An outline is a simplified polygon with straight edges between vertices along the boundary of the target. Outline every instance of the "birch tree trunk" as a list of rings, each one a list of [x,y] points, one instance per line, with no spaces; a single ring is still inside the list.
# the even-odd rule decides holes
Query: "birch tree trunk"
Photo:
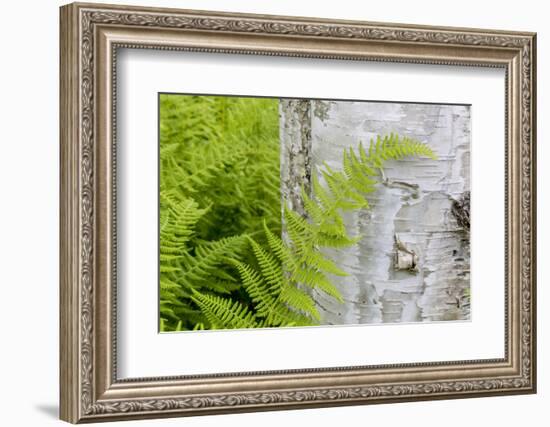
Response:
[[[282,195],[298,212],[303,212],[299,190],[300,182],[309,182],[312,173],[318,173],[325,161],[333,170],[341,170],[344,147],[357,149],[360,141],[367,146],[371,138],[392,132],[427,143],[437,154],[438,160],[422,158],[387,162],[375,193],[368,198],[372,209],[344,214],[349,235],[361,235],[358,245],[338,250],[333,249],[325,251],[349,276],[331,278],[344,297],[344,305],[320,292],[314,292],[314,298],[320,310],[323,324],[344,324],[457,320],[469,320],[470,253],[469,230],[463,221],[457,221],[464,197],[469,201],[470,179],[470,111],[469,106],[365,102],[283,100],[280,104]]]

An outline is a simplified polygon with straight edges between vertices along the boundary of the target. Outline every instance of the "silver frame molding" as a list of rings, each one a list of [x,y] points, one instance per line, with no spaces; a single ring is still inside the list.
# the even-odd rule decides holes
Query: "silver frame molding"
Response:
[[[530,393],[536,392],[536,115],[536,37],[534,33],[345,21],[77,3],[61,7],[60,64],[61,213],[60,220],[60,418],[71,423],[268,410]],[[504,68],[506,72],[506,142],[506,211],[505,296],[505,357],[501,359],[243,373],[164,378],[117,379],[116,368],[116,140],[116,66],[117,48],[154,49],[287,56],[364,61],[383,61]]]

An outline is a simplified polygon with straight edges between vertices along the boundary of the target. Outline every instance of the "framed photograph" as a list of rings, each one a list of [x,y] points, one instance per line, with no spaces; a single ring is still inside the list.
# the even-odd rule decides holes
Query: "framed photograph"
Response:
[[[74,3],[61,8],[61,149],[60,418],[71,423],[297,408],[534,393],[536,389],[536,209],[535,154],[536,37],[534,33],[436,27]]]

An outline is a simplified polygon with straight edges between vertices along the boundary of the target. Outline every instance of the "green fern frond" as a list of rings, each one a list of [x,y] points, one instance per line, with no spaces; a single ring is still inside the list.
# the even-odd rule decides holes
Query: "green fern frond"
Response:
[[[312,323],[310,318],[296,311],[299,310],[306,312],[309,316],[315,316],[316,310],[311,310],[311,306],[291,291],[286,290],[284,282],[279,283],[274,287],[268,285],[260,273],[250,266],[242,263],[237,262],[236,265],[243,282],[245,288],[252,299],[257,316],[264,319],[267,324],[274,326],[307,325],[311,325]],[[293,311],[286,303],[299,305],[293,306]]]
[[[311,268],[331,274],[337,276],[342,276],[340,277],[348,276],[348,273],[339,268],[334,261],[328,258],[318,250],[316,251],[311,251],[303,255],[302,259],[304,264]]]
[[[253,249],[253,252],[261,269],[263,279],[265,280],[272,290],[280,290],[283,280],[283,273],[280,262],[269,253],[262,248],[257,242],[250,238],[249,241]]]
[[[191,299],[199,306],[211,325],[211,329],[234,329],[262,327],[264,325],[257,320],[253,312],[249,311],[246,307],[237,301],[213,295],[205,294],[194,291]]]
[[[301,290],[294,284],[288,283],[281,289],[280,300],[289,306],[310,316],[316,321],[320,321],[320,315],[315,303],[315,302],[311,296],[305,292]]]
[[[435,154],[427,145],[408,138],[400,138],[393,133],[370,142],[368,154],[360,142],[357,153],[351,148],[343,151],[342,171],[335,171],[325,163],[320,173],[325,185],[321,184],[315,173],[312,177],[312,186],[315,199],[302,190],[302,195],[306,217],[301,216],[286,206],[283,213],[290,242],[290,256],[281,249],[282,243],[277,242],[273,236],[268,235],[268,241],[273,250],[280,254],[285,255],[287,271],[291,273],[292,280],[310,287],[319,289],[336,299],[342,301],[341,294],[326,275],[346,276],[346,272],[338,268],[334,262],[323,255],[319,248],[324,247],[339,248],[355,245],[362,236],[349,237],[342,214],[346,211],[364,209],[369,207],[367,196],[376,189],[378,170],[390,159],[398,160],[410,156],[423,156],[435,158]],[[292,257],[295,262],[289,262]]]
[[[160,192],[161,207],[160,212],[160,236],[162,243],[161,248],[161,255],[178,254],[186,251],[186,244],[190,241],[194,234],[196,225],[201,218],[207,213],[208,208],[201,209],[193,199],[187,198],[177,198],[167,192]]]
[[[207,286],[212,278],[221,278],[227,280],[233,280],[233,277],[218,268],[220,264],[227,263],[239,258],[240,251],[246,242],[246,236],[234,236],[203,244],[196,248],[194,257],[188,254],[182,258],[180,275],[173,280],[182,285],[191,289],[198,286]]]
[[[315,234],[314,226],[296,212],[291,210],[286,205],[283,214],[286,224],[287,231],[295,247],[296,251],[300,254],[312,245]]]
[[[270,250],[272,251],[281,262],[284,265],[288,266],[294,264],[294,258],[292,252],[288,246],[284,243],[280,237],[276,236],[272,232],[268,227],[266,222],[264,222],[264,230]]]
[[[341,294],[337,288],[332,283],[327,277],[326,275],[319,271],[314,269],[298,269],[293,272],[292,277],[296,282],[306,285],[312,288],[317,288],[334,298],[340,302],[343,302],[343,298]]]
[[[277,292],[272,293],[271,289],[265,284],[260,273],[256,272],[251,266],[237,262],[236,265],[243,282],[245,288],[255,304],[254,307],[258,315],[265,318],[272,322],[278,308],[276,300]]]

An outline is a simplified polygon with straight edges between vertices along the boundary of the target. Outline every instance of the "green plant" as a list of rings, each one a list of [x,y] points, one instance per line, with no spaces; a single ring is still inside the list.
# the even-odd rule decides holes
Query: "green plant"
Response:
[[[367,195],[375,190],[380,170],[388,159],[399,159],[409,156],[435,156],[429,147],[416,141],[392,135],[372,141],[366,151],[361,144],[357,152],[350,149],[343,152],[342,171],[334,171],[324,164],[319,177],[313,174],[313,195],[302,192],[306,214],[302,216],[285,206],[283,210],[286,238],[282,238],[282,222],[280,206],[279,151],[277,100],[272,99],[162,95],[161,101],[160,278],[160,301],[161,331],[310,325],[318,324],[320,316],[310,290],[316,289],[342,302],[342,298],[332,278],[347,275],[321,250],[325,247],[342,247],[355,244],[361,236],[349,236],[342,215],[343,211],[368,209]]]
[[[278,101],[274,99],[173,95],[160,95],[160,305],[161,329],[167,331],[214,327],[199,304],[194,292],[216,296],[222,296],[249,306],[251,300],[240,282],[235,260],[248,261],[254,258],[245,236],[255,237],[262,243],[264,220],[275,233],[281,233],[279,178],[279,140]]]

